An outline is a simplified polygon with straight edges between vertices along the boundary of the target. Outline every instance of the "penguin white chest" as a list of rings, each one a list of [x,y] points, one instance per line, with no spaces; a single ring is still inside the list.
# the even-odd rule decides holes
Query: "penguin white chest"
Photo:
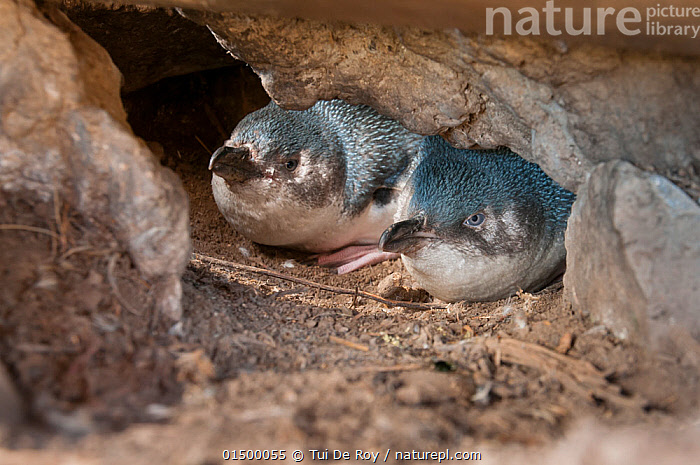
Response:
[[[223,178],[213,175],[212,186],[215,200],[219,209],[228,222],[244,236],[255,242],[267,245],[288,247],[311,252],[328,252],[351,244],[372,244],[377,242],[381,234],[392,222],[393,215],[396,211],[396,201],[379,207],[372,202],[367,208],[356,215],[350,216],[344,214],[342,200],[336,196],[327,198],[325,202],[310,206],[302,202],[285,190],[285,185],[275,186],[264,185],[270,180],[260,180],[258,186],[249,185],[244,189],[233,191]]]

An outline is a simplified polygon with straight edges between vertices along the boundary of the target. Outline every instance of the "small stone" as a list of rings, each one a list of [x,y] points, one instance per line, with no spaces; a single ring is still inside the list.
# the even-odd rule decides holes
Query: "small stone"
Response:
[[[172,408],[162,404],[153,403],[146,406],[146,415],[153,421],[164,421],[170,419],[173,415],[173,410]]]
[[[104,278],[102,274],[93,269],[91,269],[88,273],[88,275],[85,282],[91,286],[99,286],[103,284],[104,282]]]
[[[573,335],[568,332],[563,334],[556,348],[555,349],[558,353],[565,354],[569,351],[572,346],[573,342]]]
[[[523,310],[517,310],[513,316],[513,324],[515,328],[521,330],[526,329],[528,325],[528,321],[527,316]]]
[[[57,289],[59,281],[58,275],[49,267],[45,266],[41,266],[39,269],[39,275],[37,280],[34,285],[35,288],[40,289],[49,290],[53,290]]]
[[[397,272],[394,272],[382,279],[377,286],[377,293],[382,297],[387,299],[405,301],[409,299],[410,289],[403,285],[403,278],[401,274]]]
[[[168,334],[173,336],[182,337],[184,336],[184,328],[182,322],[183,321],[178,321],[178,322],[171,326],[168,331]]]
[[[251,254],[251,252],[246,248],[242,246],[238,248],[238,249],[242,256],[246,258],[250,258]]]
[[[327,316],[319,319],[318,323],[318,327],[319,329],[330,328],[333,326],[334,322],[333,318]]]

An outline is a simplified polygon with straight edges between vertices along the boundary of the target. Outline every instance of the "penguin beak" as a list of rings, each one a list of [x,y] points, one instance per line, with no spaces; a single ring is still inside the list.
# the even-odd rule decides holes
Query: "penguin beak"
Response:
[[[262,177],[262,173],[252,160],[250,156],[250,150],[246,147],[236,147],[222,146],[213,153],[209,163],[209,170],[228,181],[241,182],[258,177]]]
[[[419,213],[408,219],[395,223],[385,230],[380,239],[379,244],[379,248],[386,252],[408,254],[419,250],[428,244],[431,240],[436,238],[436,234],[426,229],[426,219],[423,213]]]

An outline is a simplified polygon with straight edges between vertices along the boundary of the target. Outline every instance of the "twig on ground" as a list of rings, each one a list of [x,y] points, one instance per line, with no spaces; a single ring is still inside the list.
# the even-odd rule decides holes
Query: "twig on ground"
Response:
[[[133,314],[138,316],[142,316],[142,312],[138,311],[127,302],[124,298],[119,290],[114,272],[119,254],[115,253],[110,257],[107,268],[107,275],[108,281],[117,300],[126,310]]]
[[[74,347],[53,347],[49,345],[45,344],[33,343],[21,343],[13,347],[18,351],[30,353],[64,353],[73,354],[78,352],[78,349]]]
[[[338,294],[351,295],[358,297],[362,297],[379,302],[391,307],[397,306],[414,309],[425,310],[445,309],[445,305],[433,304],[425,304],[387,299],[381,297],[358,289],[354,290],[333,286],[325,285],[301,278],[290,276],[282,273],[227,261],[211,257],[197,253],[193,253],[193,259],[195,260],[228,268],[260,274],[284,280]]]
[[[216,113],[209,104],[205,102],[204,105],[205,114],[224,139],[226,139],[229,137],[229,133],[226,132],[216,114]]]
[[[195,138],[208,154],[210,154],[212,153],[203,141],[196,135],[195,134]]]
[[[429,368],[424,365],[418,364],[406,364],[404,365],[382,366],[371,366],[361,367],[356,370],[359,372],[365,372],[374,373],[408,371],[415,371]]]
[[[0,230],[20,230],[25,231],[34,232],[47,235],[55,239],[59,240],[60,236],[53,231],[43,228],[25,225],[19,224],[0,224]]]
[[[58,190],[57,186],[54,186],[53,191],[53,201],[54,219],[56,223],[56,227],[58,231],[59,237],[61,237],[61,241],[62,243],[64,238],[63,231],[61,230],[60,213],[60,208],[58,196]],[[59,249],[59,241],[52,238],[52,256],[57,256]]]
[[[370,351],[368,346],[360,344],[330,335],[329,340],[334,343],[348,347],[353,349],[362,351],[366,352]]]
[[[65,227],[66,225],[60,212],[61,208],[61,204],[58,189],[54,186],[53,192],[53,196],[54,216],[60,240],[59,239],[61,251],[65,250],[67,246],[66,229]]]

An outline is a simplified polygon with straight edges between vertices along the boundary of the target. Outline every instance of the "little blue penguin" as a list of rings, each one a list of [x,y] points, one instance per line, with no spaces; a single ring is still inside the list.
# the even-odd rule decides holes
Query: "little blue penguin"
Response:
[[[380,240],[380,248],[386,252],[401,253],[403,263],[418,284],[434,296],[447,302],[462,301],[493,301],[510,296],[520,289],[530,292],[538,291],[564,272],[565,266],[564,232],[575,195],[559,186],[536,165],[525,160],[507,149],[487,150],[456,149],[439,136],[430,136],[423,141],[419,155],[421,159],[401,195],[395,223],[384,232]]]
[[[369,106],[355,106],[340,100],[320,101],[305,111],[284,110],[273,102],[243,118],[224,145],[213,153],[208,168],[213,172],[212,187],[217,206],[227,221],[244,236],[257,243],[325,254],[318,258],[321,265],[337,266],[340,273],[351,271],[365,265],[399,255],[378,251],[378,241],[383,231],[392,224],[397,209],[399,193],[417,163],[416,157],[423,136],[411,133],[397,122],[378,113]]]

